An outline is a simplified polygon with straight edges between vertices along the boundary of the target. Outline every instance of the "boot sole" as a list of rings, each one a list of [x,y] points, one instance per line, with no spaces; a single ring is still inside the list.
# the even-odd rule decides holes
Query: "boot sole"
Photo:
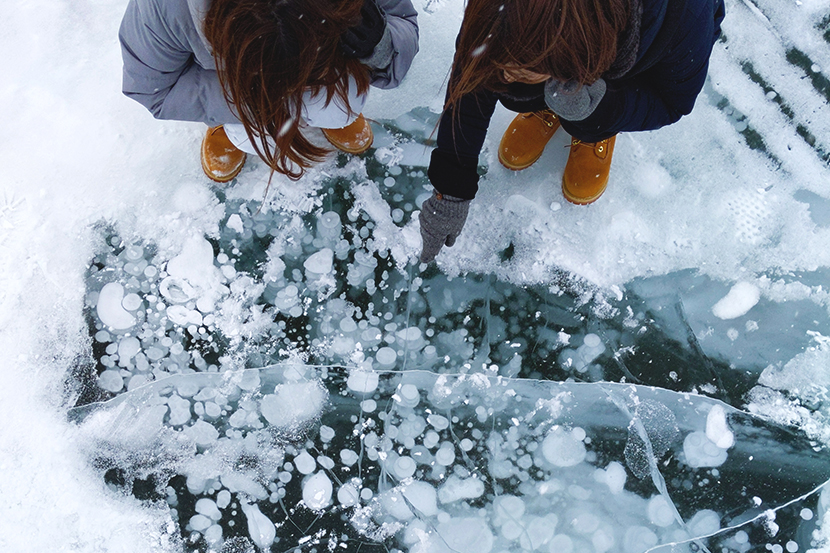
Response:
[[[220,183],[227,183],[237,176],[241,171],[247,160],[247,154],[243,158],[242,163],[229,175],[221,177],[214,176],[205,163],[206,155],[205,148],[206,138],[203,139],[200,150],[200,160],[203,171],[210,180]]]
[[[342,145],[337,143],[330,139],[328,135],[324,131],[323,133],[324,135],[329,142],[331,144],[337,149],[346,153],[357,155],[364,153],[370,149],[373,144],[373,139],[364,147],[357,149],[353,149],[347,148]]]
[[[569,202],[578,205],[587,205],[592,203],[599,199],[604,193],[607,188],[607,181],[605,185],[596,195],[589,197],[580,197],[574,196],[568,192],[563,182],[562,187],[562,192],[565,199]]]
[[[203,171],[207,177],[211,180],[215,182],[222,183],[226,183],[230,181],[236,177],[241,171],[244,166],[245,160],[237,169],[227,176],[223,177],[218,177],[212,174],[206,166],[203,157],[201,164]]]
[[[502,165],[506,168],[510,170],[517,171],[523,170],[531,166],[539,160],[544,152],[544,149],[533,159],[529,162],[523,165],[513,165],[503,159],[501,149],[499,149],[498,159]]]

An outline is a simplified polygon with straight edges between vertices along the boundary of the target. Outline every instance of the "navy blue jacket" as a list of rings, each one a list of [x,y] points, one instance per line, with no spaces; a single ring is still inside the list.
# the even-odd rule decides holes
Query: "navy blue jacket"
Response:
[[[705,81],[712,47],[719,35],[724,12],[723,0],[643,0],[640,41],[635,65],[620,79],[606,79],[607,91],[591,115],[579,122],[560,119],[563,128],[572,136],[585,142],[596,142],[622,132],[653,130],[673,123],[691,111]],[[437,147],[432,153],[428,175],[435,189],[440,193],[464,199],[473,199],[478,189],[477,163],[497,100],[513,111],[526,112],[547,109],[541,86],[514,84],[504,93],[483,90],[463,97],[456,107],[459,116],[453,117],[453,110],[446,110],[439,125]],[[456,123],[455,133],[452,128],[454,119]]]

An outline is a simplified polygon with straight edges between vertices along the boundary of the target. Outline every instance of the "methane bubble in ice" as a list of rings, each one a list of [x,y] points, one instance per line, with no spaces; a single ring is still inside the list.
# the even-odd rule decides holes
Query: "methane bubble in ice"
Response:
[[[557,426],[551,430],[545,438],[542,444],[542,452],[545,459],[550,463],[558,467],[567,467],[574,466],[580,463],[585,459],[587,452],[583,442],[575,438],[573,432],[568,432],[562,426]]]
[[[734,436],[728,426],[726,418],[726,414],[722,406],[714,404],[707,416],[706,425],[706,437],[720,449],[730,449],[734,443]]]
[[[263,515],[256,504],[249,504],[245,502],[240,502],[240,505],[247,519],[249,535],[254,543],[261,549],[268,549],[274,542],[276,535],[276,526],[264,515]]]
[[[359,502],[359,492],[357,486],[352,482],[348,482],[338,489],[337,496],[338,502],[345,507],[349,507],[355,505]]]
[[[683,445],[683,449],[687,464],[693,468],[712,467],[717,467],[723,464],[727,458],[727,451],[719,447],[707,437],[706,433],[700,432],[692,432],[685,437]]]
[[[134,337],[125,337],[119,342],[118,349],[119,360],[123,363],[131,359],[141,351],[141,345],[139,340]]]
[[[99,294],[96,309],[98,317],[104,325],[116,330],[124,330],[130,328],[136,324],[136,318],[122,306],[122,301],[124,297],[124,289],[122,285],[117,283],[108,283],[102,289]]]
[[[262,415],[272,426],[281,427],[296,427],[314,418],[321,412],[327,397],[327,391],[318,381],[308,381],[282,384],[276,387],[275,393],[264,396],[260,402]]]
[[[360,370],[350,372],[347,382],[348,389],[354,392],[362,394],[374,392],[377,387],[379,382],[379,378],[378,374],[372,371]]]
[[[607,485],[612,494],[618,494],[622,492],[627,478],[625,468],[619,463],[615,461],[610,463],[605,469],[598,469],[595,473],[595,479],[599,482],[603,483]]]
[[[306,277],[309,279],[319,278],[321,276],[329,274],[332,270],[333,266],[333,251],[327,247],[309,256],[303,264],[306,272]]]
[[[101,373],[98,378],[98,385],[103,389],[114,393],[120,391],[123,387],[123,378],[118,370],[109,369]]]
[[[314,458],[304,449],[301,454],[294,458],[294,464],[299,472],[305,475],[311,474],[316,468],[316,462]]]
[[[649,500],[646,507],[647,515],[651,523],[659,527],[667,527],[673,524],[675,521],[674,513],[672,508],[663,495],[656,495]]]
[[[324,472],[317,472],[304,481],[302,493],[303,501],[307,507],[313,510],[319,510],[325,508],[331,503],[333,488],[331,481]]]
[[[658,543],[658,538],[656,534],[648,528],[643,526],[632,526],[627,529],[624,535],[623,542],[623,549],[625,553],[642,553]]]

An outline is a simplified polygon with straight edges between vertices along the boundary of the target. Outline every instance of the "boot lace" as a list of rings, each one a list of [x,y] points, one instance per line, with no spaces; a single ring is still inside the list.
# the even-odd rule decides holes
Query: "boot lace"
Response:
[[[544,110],[542,111],[532,112],[532,115],[540,119],[543,123],[549,127],[553,127],[558,118],[555,113],[549,110]]]
[[[593,148],[599,153],[604,152],[609,139],[605,139],[595,143],[584,142],[576,138],[572,138],[570,144],[564,146],[567,148],[572,148],[577,146],[582,145]]]

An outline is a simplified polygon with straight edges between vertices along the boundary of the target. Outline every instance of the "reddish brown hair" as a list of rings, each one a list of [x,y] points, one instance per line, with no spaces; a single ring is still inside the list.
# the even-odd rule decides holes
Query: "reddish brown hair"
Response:
[[[449,84],[448,105],[455,105],[463,95],[482,88],[498,90],[504,89],[503,70],[508,69],[522,69],[550,76],[558,80],[592,84],[611,66],[617,54],[617,40],[629,21],[629,0],[468,0],[453,66],[453,77]]]
[[[297,180],[311,164],[323,158],[328,150],[312,144],[301,132],[302,95],[307,90],[314,94],[324,91],[329,103],[337,96],[347,107],[350,76],[356,81],[358,94],[366,93],[369,85],[369,71],[357,60],[344,57],[339,48],[340,35],[359,20],[362,0],[213,0],[205,19],[204,27],[206,38],[212,47],[220,82],[227,100],[244,126],[254,148],[272,169]],[[274,149],[268,142],[269,138],[277,145]]]

